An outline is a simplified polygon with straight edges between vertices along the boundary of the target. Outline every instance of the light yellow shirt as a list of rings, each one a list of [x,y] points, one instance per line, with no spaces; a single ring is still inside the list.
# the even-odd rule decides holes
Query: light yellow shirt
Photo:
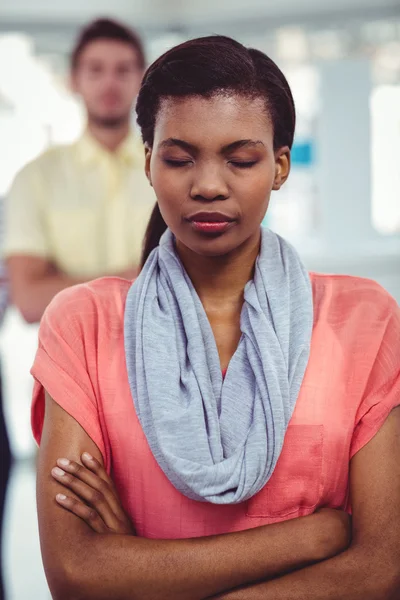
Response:
[[[155,195],[144,173],[144,152],[140,141],[131,134],[114,153],[109,152],[86,132],[75,144],[52,148],[27,165],[16,177],[6,202],[4,255],[31,255],[47,258],[66,274],[73,276],[94,277],[115,273],[139,264],[144,233],[155,201]]]

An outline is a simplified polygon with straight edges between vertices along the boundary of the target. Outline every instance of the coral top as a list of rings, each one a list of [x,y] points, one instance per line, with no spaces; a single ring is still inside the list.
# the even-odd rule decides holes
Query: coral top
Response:
[[[400,309],[392,297],[374,282],[352,277],[311,274],[315,315],[310,359],[296,407],[287,432],[282,452],[272,478],[256,496],[241,504],[220,506],[189,500],[175,489],[158,466],[150,450],[135,411],[126,371],[123,325],[125,299],[131,283],[117,278],[106,278],[65,290],[55,298],[44,315],[40,329],[38,350],[32,371],[35,381],[32,411],[32,425],[35,438],[40,443],[44,417],[44,390],[83,427],[102,453],[107,469],[111,474],[124,505],[134,524],[138,535],[151,538],[183,538],[237,531],[309,514],[319,507],[349,508],[349,460],[375,435],[393,408],[400,404]]]

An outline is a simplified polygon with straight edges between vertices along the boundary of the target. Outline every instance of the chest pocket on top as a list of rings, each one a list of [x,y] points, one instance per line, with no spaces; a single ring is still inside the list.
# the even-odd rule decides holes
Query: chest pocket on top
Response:
[[[323,455],[323,425],[289,425],[282,451],[273,474],[265,487],[247,502],[247,516],[254,517],[276,518],[308,514],[319,503],[323,489],[322,473]]]

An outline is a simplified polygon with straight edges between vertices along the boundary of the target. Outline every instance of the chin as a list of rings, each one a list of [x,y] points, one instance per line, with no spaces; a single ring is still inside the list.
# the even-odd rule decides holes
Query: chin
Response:
[[[185,244],[192,252],[201,256],[212,258],[222,257],[231,253],[238,249],[241,245],[241,241],[229,239],[227,235],[221,235],[217,237],[210,237],[199,240],[190,239]]]
[[[104,115],[99,114],[95,115],[90,115],[90,119],[99,126],[106,128],[117,128],[129,121],[130,117],[129,114],[102,114]]]

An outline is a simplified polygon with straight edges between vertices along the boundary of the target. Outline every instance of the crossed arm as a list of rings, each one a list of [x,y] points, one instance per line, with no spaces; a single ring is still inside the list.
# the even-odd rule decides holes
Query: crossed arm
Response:
[[[67,288],[93,279],[93,277],[79,278],[71,277],[57,269],[50,261],[39,256],[19,255],[8,256],[7,263],[12,301],[18,309],[26,322],[31,323],[39,322],[43,315],[44,311],[56,294]],[[132,279],[137,276],[137,267],[132,268],[113,275],[128,279]]]
[[[400,416],[399,408],[395,410],[375,438],[354,457],[351,467],[351,489],[353,509],[353,539],[348,550],[343,524],[324,513],[237,533],[187,540],[148,540],[131,535],[101,534],[94,532],[85,521],[62,509],[54,499],[57,493],[65,491],[51,476],[51,471],[60,456],[79,462],[82,452],[88,451],[101,463],[101,455],[97,447],[76,422],[49,397],[46,401],[46,413],[39,459],[38,482],[38,507],[42,551],[46,574],[55,600],[85,599],[146,600],[203,600],[210,598],[225,600],[379,600],[397,600],[400,596]]]

